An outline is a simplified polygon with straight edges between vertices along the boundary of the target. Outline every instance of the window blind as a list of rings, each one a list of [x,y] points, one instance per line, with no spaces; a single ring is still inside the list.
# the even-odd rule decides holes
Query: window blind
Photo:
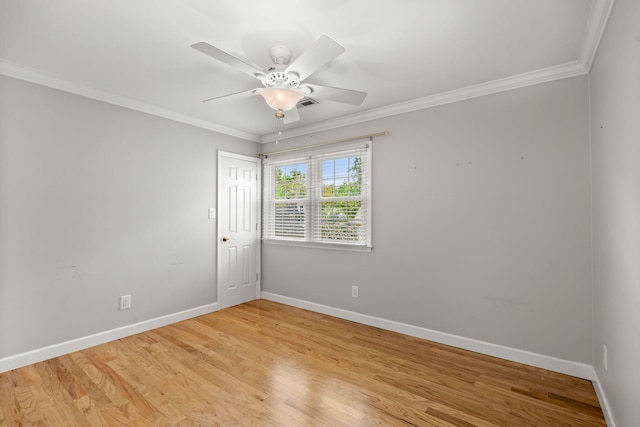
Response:
[[[358,144],[308,152],[303,155],[299,153],[284,155],[264,160],[263,167],[264,174],[263,209],[263,239],[271,240],[365,247],[371,247],[371,232],[370,213],[371,201],[370,171],[371,144],[367,142]]]

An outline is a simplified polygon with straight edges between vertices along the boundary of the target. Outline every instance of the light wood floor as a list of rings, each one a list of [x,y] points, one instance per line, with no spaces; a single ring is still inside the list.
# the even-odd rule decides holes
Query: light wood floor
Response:
[[[0,375],[0,426],[260,426],[604,426],[605,422],[591,382],[350,322],[266,301],[259,300],[5,373]]]

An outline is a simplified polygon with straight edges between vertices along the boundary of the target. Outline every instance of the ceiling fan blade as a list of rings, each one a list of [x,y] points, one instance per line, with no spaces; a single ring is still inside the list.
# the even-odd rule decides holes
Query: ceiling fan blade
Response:
[[[305,84],[300,87],[306,87],[311,89],[310,97],[326,100],[359,106],[360,106],[366,97],[368,93],[359,91],[312,84]]]
[[[323,66],[345,51],[345,48],[326,35],[322,35],[319,39],[315,41],[312,45],[290,64],[285,71],[286,73],[293,72],[299,75],[299,80],[303,80],[318,70]]]
[[[257,67],[222,50],[205,42],[199,42],[190,46],[193,48],[236,69],[255,78],[260,79],[265,78],[265,73]]]
[[[214,105],[220,103],[225,103],[231,101],[247,98],[254,95],[258,94],[257,88],[249,90],[222,96],[209,98],[202,101]]]
[[[286,124],[294,122],[300,120],[298,109],[295,107],[290,110],[286,111],[284,116],[283,121]]]

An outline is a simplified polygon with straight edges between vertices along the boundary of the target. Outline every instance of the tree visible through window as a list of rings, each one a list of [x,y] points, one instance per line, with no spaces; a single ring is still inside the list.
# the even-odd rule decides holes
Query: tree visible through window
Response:
[[[304,238],[306,225],[305,216],[305,210],[307,190],[307,166],[304,162],[300,164],[291,164],[280,166],[275,168],[275,209],[274,213],[275,227],[275,237],[281,237]]]
[[[362,205],[360,198],[362,191],[362,172],[361,168],[362,160],[360,156],[352,156],[322,161],[321,217],[321,238],[327,240],[360,241],[362,232],[362,222],[360,212]]]
[[[263,234],[265,239],[304,241],[365,246],[370,246],[369,219],[369,146],[344,151],[320,154],[304,158],[269,160],[265,161],[264,221]]]

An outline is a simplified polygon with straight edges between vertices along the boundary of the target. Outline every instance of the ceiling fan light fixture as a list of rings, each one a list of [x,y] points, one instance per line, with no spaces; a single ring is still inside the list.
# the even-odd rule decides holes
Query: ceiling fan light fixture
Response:
[[[265,100],[270,107],[276,110],[288,111],[295,107],[298,102],[304,97],[304,94],[294,89],[278,88],[263,88],[259,93]]]

